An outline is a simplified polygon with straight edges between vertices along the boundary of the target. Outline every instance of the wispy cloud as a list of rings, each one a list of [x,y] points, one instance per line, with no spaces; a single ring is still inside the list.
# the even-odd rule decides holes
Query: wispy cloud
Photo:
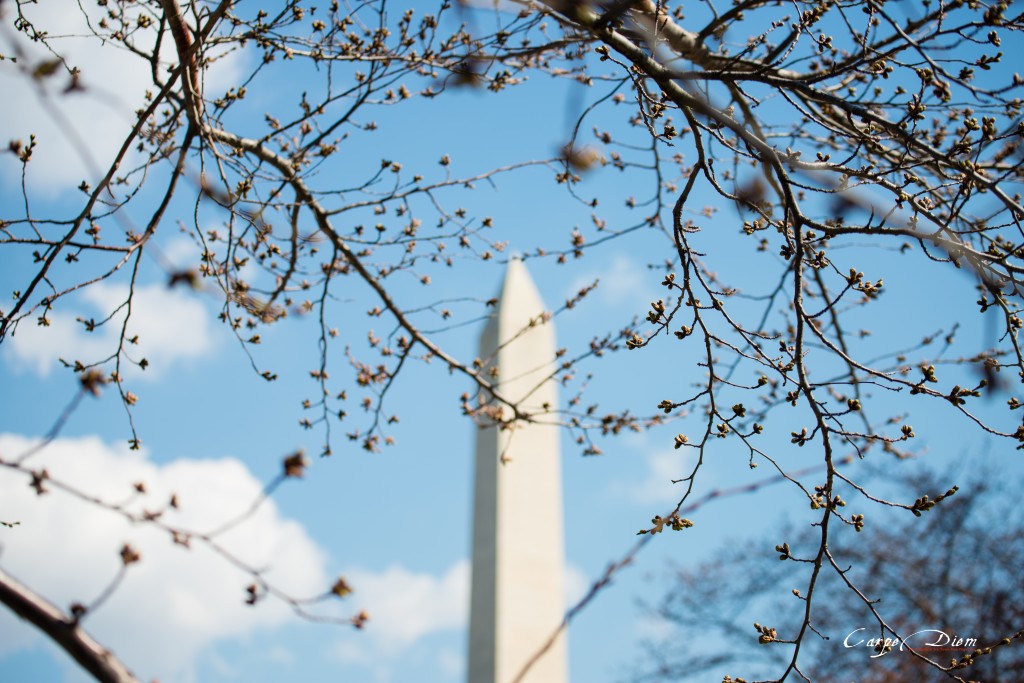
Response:
[[[582,287],[589,286],[596,278],[600,281],[597,289],[593,294],[601,304],[607,307],[636,309],[637,313],[643,311],[651,300],[656,299],[657,275],[626,255],[615,255],[605,269],[586,272],[574,280],[566,297],[573,297]]]
[[[396,564],[379,573],[357,569],[345,573],[358,592],[359,604],[366,607],[371,615],[371,622],[367,625],[366,634],[373,643],[372,648],[377,654],[398,652],[424,637],[439,632],[463,629],[467,624],[469,585],[469,562],[461,560],[440,575],[415,572]],[[362,656],[352,651],[342,651],[342,658]],[[372,656],[361,642],[360,653]]]
[[[44,327],[35,325],[29,320],[23,321],[9,341],[6,358],[16,368],[22,367],[44,377],[60,365],[59,360],[93,362],[106,358],[116,351],[126,309],[122,308],[107,322],[90,333],[77,318],[103,320],[122,304],[128,296],[128,286],[100,283],[87,287],[76,302],[65,305],[71,307],[81,303],[76,312],[59,309],[48,316],[50,324]],[[197,296],[182,289],[168,290],[164,285],[149,285],[135,288],[130,320],[127,327],[127,338],[138,336],[138,343],[128,345],[126,350],[135,361],[146,359],[149,364],[145,372],[131,369],[132,365],[122,365],[122,371],[128,376],[136,376],[143,379],[156,379],[178,362],[203,356],[213,347],[213,333],[210,316]]]
[[[590,588],[590,578],[579,568],[574,565],[568,564],[565,570],[564,596],[567,609],[572,606],[581,599]]]
[[[364,635],[367,640],[346,639],[338,644],[334,653],[339,660],[365,668],[367,676],[380,683],[395,680],[397,665],[425,639],[436,634],[464,632],[468,625],[470,570],[469,562],[463,558],[439,575],[426,572],[415,572],[396,564],[380,572],[353,570],[345,573],[355,587],[359,605],[367,608],[371,616]],[[429,661],[446,680],[459,680],[464,676],[465,654],[450,648],[441,648]],[[579,600],[589,587],[590,579],[574,565],[567,565],[564,590],[567,607]],[[416,652],[415,657],[420,658],[423,652]]]
[[[637,504],[667,504],[676,502],[683,494],[679,484],[673,484],[672,480],[678,480],[687,475],[690,467],[690,450],[652,450],[646,455],[644,473],[640,479],[616,483],[613,488],[613,493],[621,495]]]

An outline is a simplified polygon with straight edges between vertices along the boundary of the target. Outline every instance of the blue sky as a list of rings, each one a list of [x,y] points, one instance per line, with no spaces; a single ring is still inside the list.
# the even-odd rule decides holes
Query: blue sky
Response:
[[[318,459],[323,433],[300,429],[301,401],[317,389],[307,375],[318,359],[314,321],[296,315],[265,331],[254,358],[281,378],[271,385],[260,379],[228,330],[216,320],[218,303],[212,292],[167,288],[164,263],[145,260],[132,323],[151,369],[126,376],[140,403],[133,417],[144,448],[129,452],[127,419],[114,392],[86,399],[37,461],[98,496],[127,499],[133,481],[146,481],[148,494],[130,505],[158,505],[173,491],[182,497],[181,523],[209,529],[237,515],[279,471],[282,456],[302,447],[312,458],[304,480],[287,482],[258,513],[224,540],[250,563],[271,567],[276,582],[298,596],[318,594],[342,573],[356,590],[346,601],[324,607],[328,614],[371,613],[366,630],[302,622],[271,598],[253,608],[242,604],[247,577],[202,547],[186,552],[149,527],[131,525],[58,492],[37,499],[18,474],[0,471],[0,519],[21,524],[0,530],[0,565],[60,605],[95,597],[118,570],[120,545],[130,541],[144,556],[117,592],[85,625],[143,677],[164,682],[320,680],[460,682],[465,667],[473,425],[460,416],[459,395],[470,387],[435,364],[409,366],[390,399],[402,422],[393,429],[396,445],[374,455],[348,444],[338,428],[335,456]],[[344,154],[356,171],[382,157],[443,174],[435,161],[449,153],[454,174],[470,175],[507,162],[553,156],[568,137],[574,111],[607,92],[534,76],[534,82],[496,96],[469,91],[380,111],[381,134],[354,139]],[[711,557],[722,542],[744,542],[766,552],[778,541],[769,531],[784,522],[810,523],[805,503],[778,488],[706,505],[694,515],[694,529],[660,537],[573,624],[569,638],[573,681],[624,680],[642,657],[641,642],[666,632],[643,608],[664,591],[672,564],[686,566]],[[567,434],[563,444],[569,601],[632,546],[637,530],[676,501],[670,480],[687,473],[692,453],[672,449],[672,439],[687,421],[600,443],[604,456],[584,459]],[[0,455],[20,454],[48,430],[78,385],[57,358],[95,359],[109,354],[115,341],[107,331],[86,334],[74,318],[106,315],[123,296],[124,278],[115,277],[69,298],[46,329],[22,325],[0,350]],[[599,277],[602,284],[586,304],[555,319],[560,343],[579,350],[595,334],[622,327],[661,296],[661,274],[644,266],[664,261],[671,245],[658,230],[645,230],[588,251],[581,260],[527,262],[550,308]],[[963,318],[962,353],[976,352],[988,344],[966,275],[929,279],[922,260],[882,251],[869,260],[894,294],[858,322],[887,330],[863,343],[891,349]],[[593,237],[589,209],[570,199],[547,168],[534,168],[443,200],[479,216],[495,216],[495,240],[508,240],[508,253],[567,247],[576,225]],[[58,215],[78,205],[77,180],[90,172],[34,92],[8,63],[0,63],[0,85],[18,105],[0,110],[0,129],[13,138],[38,133],[41,145],[27,182],[37,215]],[[660,399],[680,394],[700,377],[686,348],[661,344],[640,352],[619,352],[582,368],[596,374],[586,401],[651,415]],[[119,73],[118,101],[135,101],[138,76],[117,52],[72,43],[95,87],[58,105],[73,113],[78,138],[102,165],[125,122],[109,93],[90,73]],[[912,411],[921,454],[956,473],[959,459],[981,457],[1008,471],[1019,471],[1019,457],[1004,446],[990,448],[937,401],[924,407],[879,396],[879,413]],[[32,628],[0,612],[0,675],[18,681],[83,680],[83,674]],[[503,266],[498,260],[432,269],[429,292],[412,279],[394,281],[396,294],[410,304],[426,297],[471,299],[455,308],[463,319],[474,320],[499,286]],[[696,240],[721,274],[755,289],[780,261],[746,252],[713,261],[744,242],[734,209],[723,206]],[[637,219],[623,208],[626,197],[648,193],[649,180],[605,167],[585,175],[580,194],[598,196],[621,227]],[[700,474],[698,493],[755,482],[769,473],[747,468],[743,449],[724,440]],[[155,241],[167,261],[183,268],[196,263],[199,250],[175,222],[190,220],[192,205],[176,201]],[[271,70],[246,107],[252,126],[310,84]],[[354,346],[364,342],[368,293],[355,290],[332,310]],[[6,248],[0,254],[0,287],[8,293],[33,272],[28,253]],[[788,423],[783,420],[769,443],[792,468],[813,464],[817,454],[788,444]],[[8,154],[0,157],[0,206],[20,207],[19,168]],[[482,320],[437,335],[459,357],[473,357]],[[223,88],[252,65],[244,51],[214,68],[207,88]],[[593,125],[620,127],[626,112],[612,109]],[[213,228],[224,218],[204,206],[200,221]],[[897,464],[876,452],[871,466],[880,471]],[[693,205],[717,204],[706,186]]]

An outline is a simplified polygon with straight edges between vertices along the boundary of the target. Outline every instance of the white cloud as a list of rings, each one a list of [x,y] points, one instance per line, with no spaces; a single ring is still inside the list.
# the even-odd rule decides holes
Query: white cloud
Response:
[[[103,320],[127,298],[128,286],[100,283],[85,288],[77,301],[86,305],[77,312],[66,312],[59,308],[49,315],[50,325],[45,327],[38,326],[26,318],[9,341],[8,361],[16,365],[23,365],[43,377],[59,366],[59,358],[69,361],[94,362],[110,356],[117,348],[117,341],[125,313],[123,308],[110,321],[90,333],[76,318]],[[127,337],[139,336],[138,345],[126,345],[130,357],[137,361],[144,358],[150,363],[144,372],[129,364],[121,365],[125,376],[156,379],[178,361],[201,357],[213,347],[213,334],[210,316],[199,299],[192,293],[182,289],[169,290],[164,286],[155,284],[135,288],[131,317],[127,330]]]
[[[468,616],[469,564],[466,560],[460,560],[440,576],[413,572],[396,564],[381,572],[371,572],[357,569],[347,572],[346,576],[355,588],[359,604],[366,607],[371,617],[365,632],[373,644],[371,653],[362,642],[358,651],[344,646],[338,651],[342,659],[358,659],[383,653],[396,653],[424,637],[435,633],[465,628]]]
[[[27,144],[30,134],[36,134],[38,144],[29,163],[28,185],[50,197],[62,189],[73,189],[84,179],[94,184],[107,168],[135,121],[134,111],[142,105],[145,90],[154,90],[149,64],[111,41],[102,41],[90,35],[82,7],[96,23],[105,11],[95,3],[44,2],[19,8],[36,27],[58,37],[51,43],[70,65],[80,68],[82,91],[64,93],[70,79],[63,70],[48,79],[36,80],[29,75],[39,65],[54,56],[7,25],[0,35],[0,52],[18,57],[17,65],[10,60],[0,61],[0,84],[9,106],[0,108],[0,130],[4,130],[4,143],[16,138]],[[216,62],[206,77],[207,92],[222,92],[225,84],[237,82],[242,62],[239,52],[235,52]],[[10,183],[20,183],[21,166],[12,155],[1,155],[0,176]],[[143,47],[155,34],[156,28],[138,30],[133,37]],[[173,55],[173,42],[165,38],[162,59],[169,63]],[[5,6],[4,23],[11,19],[11,9]],[[130,167],[136,157],[130,155],[123,167]]]
[[[655,293],[656,275],[627,256],[619,254],[614,257],[606,270],[595,272],[590,272],[580,276],[573,281],[566,298],[574,297],[582,287],[590,286],[596,278],[600,281],[597,289],[592,295],[605,306],[642,310],[653,300],[659,298]]]
[[[470,572],[469,562],[464,559],[457,562],[441,575],[414,572],[395,564],[382,572],[372,572],[358,569],[347,572],[346,577],[357,590],[358,604],[366,607],[372,617],[365,632],[374,643],[373,652],[367,650],[364,643],[346,643],[337,650],[343,660],[365,661],[381,653],[397,653],[428,635],[465,629],[468,624]],[[568,607],[583,597],[590,584],[589,578],[574,565],[566,565],[564,597]]]
[[[163,258],[167,261],[172,270],[184,270],[195,267],[200,262],[202,250],[192,239],[179,234],[160,246]]]
[[[165,683],[192,681],[197,658],[219,640],[242,637],[261,629],[279,626],[292,618],[288,606],[269,598],[252,608],[243,603],[249,577],[200,543],[187,550],[172,543],[165,533],[146,525],[132,525],[113,513],[82,502],[58,490],[37,498],[23,474],[0,471],[0,520],[21,522],[17,527],[3,530],[1,563],[5,570],[60,606],[93,600],[117,572],[121,545],[129,543],[141,552],[142,562],[130,567],[125,580],[106,604],[85,620],[85,627],[146,680],[157,677]],[[91,438],[59,439],[32,458],[33,466],[46,467],[51,475],[105,500],[124,502],[132,499],[132,482],[144,482],[148,493],[127,504],[131,509],[159,509],[175,491],[182,507],[168,512],[166,520],[187,528],[208,531],[245,510],[263,488],[242,463],[234,459],[179,461],[157,466],[141,454]],[[222,545],[249,564],[267,568],[267,578],[299,598],[320,594],[329,584],[324,568],[324,556],[299,523],[281,516],[272,500],[266,502],[251,519],[223,535]],[[5,611],[0,609],[0,656],[32,645],[44,638]],[[29,448],[33,442],[18,435],[0,435],[0,454],[9,459]]]
[[[650,452],[646,459],[646,472],[644,478],[638,481],[615,484],[615,492],[622,494],[633,502],[643,504],[662,504],[675,503],[682,495],[681,484],[673,484],[672,480],[678,480],[689,474],[689,450],[658,450]]]
[[[389,683],[395,679],[394,664],[401,658],[412,657],[434,666],[442,679],[456,681],[464,678],[466,661],[464,652],[443,646],[425,659],[423,651],[414,649],[422,639],[436,634],[462,632],[463,637],[468,624],[470,572],[469,562],[464,559],[457,562],[439,576],[424,572],[414,572],[400,566],[392,566],[381,572],[357,570],[346,572],[346,576],[355,588],[357,603],[369,611],[371,619],[366,628],[366,640],[347,639],[338,643],[334,651],[337,660],[366,668],[364,680],[378,683]],[[566,565],[564,596],[567,608],[580,599],[590,587],[590,579],[576,566]]]
[[[465,654],[451,649],[442,649],[436,653],[438,669],[443,673],[446,678],[453,680],[460,680],[465,678],[466,660]]]
[[[638,641],[645,641],[664,642],[679,635],[679,626],[670,620],[652,612],[643,614],[635,619],[632,631]]]
[[[564,596],[567,609],[576,604],[586,593],[589,589],[591,584],[590,578],[580,569],[573,565],[567,565],[565,569]]]

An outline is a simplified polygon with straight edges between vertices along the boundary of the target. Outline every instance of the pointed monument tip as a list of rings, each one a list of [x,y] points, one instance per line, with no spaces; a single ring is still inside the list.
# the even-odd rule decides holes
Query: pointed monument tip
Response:
[[[540,299],[532,277],[522,258],[518,255],[514,255],[509,259],[505,272],[501,298],[506,301],[509,297],[517,299]]]
[[[545,310],[543,300],[535,283],[522,259],[514,256],[509,258],[497,299],[497,311],[500,317],[506,320],[505,325],[508,329],[518,328],[525,324],[530,318],[539,314]]]

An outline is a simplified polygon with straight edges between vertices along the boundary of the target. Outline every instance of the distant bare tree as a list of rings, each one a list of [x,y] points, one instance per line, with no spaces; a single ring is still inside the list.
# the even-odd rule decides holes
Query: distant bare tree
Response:
[[[862,596],[850,590],[838,573],[823,579],[811,621],[819,636],[807,641],[804,670],[812,680],[826,682],[855,680],[865,683],[938,680],[934,668],[949,666],[966,679],[996,683],[1020,680],[1024,673],[1024,608],[1019,599],[1018,568],[1024,560],[1024,545],[1018,532],[1022,515],[1012,499],[1013,484],[992,477],[974,478],[964,491],[920,519],[907,514],[892,514],[860,535],[842,536],[828,551],[845,564],[845,576],[857,584]],[[787,565],[731,544],[712,560],[694,569],[679,569],[662,599],[652,607],[654,615],[673,627],[663,638],[653,641],[637,682],[707,680],[712,669],[765,668],[764,656],[782,658],[751,639],[751,614],[787,614],[783,628],[795,629],[798,616],[787,605],[803,598],[790,588]],[[785,531],[790,555],[817,544],[815,529]],[[904,491],[935,490],[936,476],[927,474],[904,481]]]
[[[127,296],[107,317],[79,321],[88,330],[122,324],[117,345],[100,358],[65,359],[80,388],[43,443],[25,453],[1,455],[4,468],[42,492],[53,486],[130,515],[32,463],[84,397],[109,389],[121,395],[131,446],[141,443],[132,417],[139,408],[125,368],[148,366],[125,331],[144,255],[163,263],[153,236],[180,228],[200,248],[203,258],[188,269],[165,266],[168,285],[216,289],[221,317],[247,355],[266,329],[300,312],[316,318],[319,353],[308,362],[313,385],[302,427],[322,430],[324,456],[350,441],[371,452],[392,443],[397,419],[388,402],[409,362],[429,362],[465,379],[495,402],[463,396],[464,413],[479,420],[552,422],[570,430],[586,454],[598,454],[599,438],[690,416],[673,445],[697,454],[677,507],[655,518],[635,552],[666,527],[681,529],[705,459],[720,444],[741,444],[751,467],[766,465],[791,485],[795,503],[817,514],[816,543],[780,566],[802,581],[800,616],[788,630],[767,625],[759,637],[785,647],[776,679],[808,678],[800,653],[813,632],[819,581],[848,575],[829,551],[836,527],[862,528],[866,514],[845,511],[846,499],[918,512],[943,499],[944,485],[928,500],[882,501],[853,479],[846,457],[909,456],[915,431],[903,414],[882,416],[879,395],[899,395],[910,410],[948,410],[962,425],[1001,443],[1024,444],[1016,397],[1001,409],[980,409],[979,399],[1024,377],[1020,344],[1024,234],[1021,225],[1021,79],[1003,60],[1019,49],[1024,18],[1009,2],[736,0],[675,7],[656,1],[448,3],[417,11],[379,2],[350,4],[284,1],[270,8],[238,1],[103,0],[67,6],[80,15],[83,34],[145,67],[151,80],[118,150],[110,158],[87,160],[96,177],[75,184],[81,196],[74,211],[52,215],[23,181],[23,205],[4,207],[0,237],[6,260],[23,266],[0,315],[0,343],[30,325],[47,326],[53,313],[87,288],[109,279],[128,284]],[[570,387],[568,405],[531,415],[500,395],[485,359],[456,356],[437,335],[487,315],[488,301],[454,302],[406,294],[397,278],[410,276],[423,287],[451,265],[500,259],[508,238],[493,217],[468,213],[459,200],[473,188],[531,168],[544,170],[569,193],[567,207],[590,214],[591,226],[567,230],[558,247],[531,245],[524,256],[569,263],[599,244],[651,231],[664,235],[664,247],[651,255],[666,294],[639,320],[559,353],[557,379]],[[447,153],[425,168],[343,152],[383,134],[374,114],[468,89],[497,94],[539,74],[590,87],[595,92],[559,155],[496,163],[486,171],[460,175]],[[695,377],[671,397],[623,394],[623,405],[600,407],[582,403],[580,363],[618,349],[645,350],[660,337]],[[0,3],[6,33],[19,35],[5,61],[41,92],[52,117],[74,116],[63,97],[90,87],[33,2]],[[912,265],[934,301],[954,272],[975,296],[992,343],[980,349],[958,338],[959,320],[946,318],[941,329],[920,329],[891,279]],[[53,634],[75,631],[85,613],[58,614],[11,582],[0,597],[70,649],[78,645]],[[207,87],[218,64],[237,52],[252,57],[248,72],[225,90]],[[622,172],[621,196],[589,196],[582,175]],[[281,593],[252,568],[252,601],[274,593],[302,611],[306,602]],[[782,455],[799,448],[816,453],[817,469],[797,475]],[[6,146],[31,178],[35,138]],[[216,534],[168,527],[174,541],[217,544]],[[374,300],[369,310],[355,313],[336,304],[350,290]],[[281,83],[281,75],[300,87],[250,106],[254,94]],[[302,472],[303,456],[287,456],[275,485]],[[254,371],[273,382],[276,371],[251,354]],[[586,287],[552,314],[573,308],[591,291]],[[624,563],[614,564],[586,599],[591,599]],[[935,667],[963,681],[959,668],[937,661]],[[203,223],[206,212],[218,212],[219,228]],[[625,204],[631,218],[605,213]],[[139,559],[126,547],[124,567]],[[156,513],[138,521],[162,525]]]

